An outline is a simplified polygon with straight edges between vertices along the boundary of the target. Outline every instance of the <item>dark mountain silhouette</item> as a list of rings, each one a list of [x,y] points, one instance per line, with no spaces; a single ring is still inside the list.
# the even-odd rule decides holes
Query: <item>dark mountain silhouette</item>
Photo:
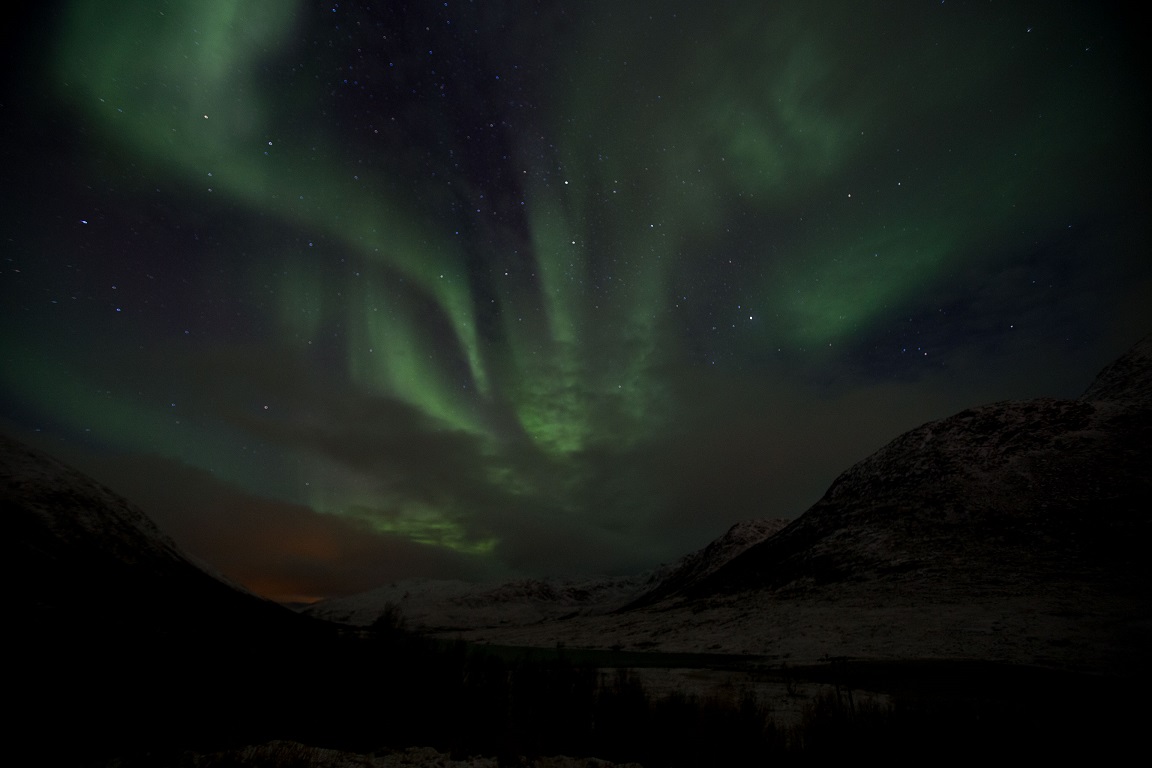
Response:
[[[112,625],[153,632],[166,628],[200,632],[273,632],[310,623],[290,610],[246,592],[209,573],[180,550],[140,509],[89,477],[47,455],[0,434],[0,511],[8,529],[4,541],[5,559],[19,576],[20,588],[9,594],[9,604],[42,629],[94,620],[110,630]]]
[[[309,711],[298,704],[308,688],[285,673],[307,660],[332,655],[338,632],[332,627],[241,590],[202,570],[137,508],[87,476],[11,438],[0,436],[0,513],[5,525],[3,552],[14,576],[7,597],[7,648],[19,673],[12,676],[8,689],[16,708],[8,723],[17,755],[37,755],[30,763],[75,765],[96,757],[147,751],[154,746],[229,744],[234,739],[268,738],[279,730],[298,728]]]

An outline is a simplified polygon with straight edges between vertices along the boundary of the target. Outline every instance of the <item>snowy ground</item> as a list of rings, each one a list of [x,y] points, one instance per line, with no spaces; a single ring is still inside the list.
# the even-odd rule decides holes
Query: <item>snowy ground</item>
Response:
[[[892,585],[841,585],[833,591],[787,600],[765,593],[746,593],[736,598],[720,598],[667,610],[650,609],[517,627],[478,629],[441,635],[473,642],[541,647],[610,648],[672,652],[746,654],[793,665],[817,664],[830,657],[878,660],[973,659],[1115,675],[1133,674],[1133,664],[1147,664],[1143,647],[1152,630],[1152,611],[1144,598],[1084,595],[1052,588],[1043,594],[990,593],[975,601],[970,595],[956,600],[943,588],[935,595],[902,596]]]

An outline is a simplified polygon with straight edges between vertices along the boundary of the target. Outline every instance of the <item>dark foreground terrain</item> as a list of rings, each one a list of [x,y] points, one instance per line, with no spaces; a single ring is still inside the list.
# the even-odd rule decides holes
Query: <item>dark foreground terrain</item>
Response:
[[[10,690],[19,706],[12,730],[20,754],[44,764],[145,766],[324,765],[312,752],[244,753],[243,747],[280,740],[365,756],[361,765],[382,765],[388,750],[417,745],[435,748],[443,759],[486,755],[498,765],[531,765],[544,755],[577,755],[650,766],[765,765],[806,759],[876,755],[911,759],[945,756],[977,759],[991,754],[1108,756],[1135,742],[1148,715],[1140,683],[992,664],[920,661],[876,663],[837,659],[801,669],[766,664],[761,660],[632,654],[568,655],[564,650],[493,649],[432,642],[393,632],[324,635],[278,643],[253,637],[138,637],[138,641],[89,629],[41,639],[40,647],[22,649],[36,674]],[[640,681],[644,666],[687,665],[741,672],[749,683],[723,696],[649,692]],[[801,717],[785,725],[755,691],[768,683],[785,687],[800,701]]]

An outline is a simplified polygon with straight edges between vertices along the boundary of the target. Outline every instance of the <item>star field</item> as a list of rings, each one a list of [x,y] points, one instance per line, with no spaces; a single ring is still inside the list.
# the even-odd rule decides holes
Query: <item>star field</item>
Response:
[[[1098,368],[1149,330],[1147,89],[1136,68],[1132,18],[1092,3],[895,2],[876,7],[850,3],[530,3],[140,2],[62,2],[20,17],[1,103],[5,160],[0,401],[4,429],[72,460],[138,503],[185,547],[265,595],[308,598],[351,592],[404,576],[483,578],[515,574],[641,570],[701,546],[742,518],[800,515],[842,470],[906,429],[989,399],[1078,394]]]

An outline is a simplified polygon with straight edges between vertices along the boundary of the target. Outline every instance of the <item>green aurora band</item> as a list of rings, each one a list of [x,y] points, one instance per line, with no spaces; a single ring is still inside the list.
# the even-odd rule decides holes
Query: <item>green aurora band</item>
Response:
[[[747,299],[739,306],[709,307],[767,359],[774,349],[827,348],[867,328],[991,239],[1030,236],[1033,223],[1063,204],[1056,190],[1035,190],[1033,178],[1093,140],[1063,106],[1056,86],[1017,105],[1018,94],[991,96],[992,84],[1014,65],[1009,48],[994,43],[967,50],[923,38],[898,56],[871,55],[894,45],[884,37],[892,11],[823,4],[673,4],[681,17],[650,20],[648,7],[608,3],[587,8],[557,42],[552,80],[537,125],[511,127],[530,274],[474,276],[470,263],[507,264],[499,238],[456,237],[434,213],[450,204],[450,192],[403,195],[411,169],[402,158],[383,158],[367,171],[316,113],[324,90],[296,48],[303,3],[280,0],[138,2],[72,2],[62,20],[52,76],[64,101],[112,140],[131,161],[319,237],[356,256],[357,270],[336,277],[307,250],[278,257],[268,321],[293,343],[321,343],[333,326],[342,329],[344,377],[361,393],[402,401],[442,432],[463,433],[487,459],[488,474],[476,480],[516,498],[549,493],[548,474],[592,449],[609,446],[620,454],[659,438],[679,407],[657,372],[694,365],[682,326],[696,321],[720,285]],[[300,471],[330,477],[301,491],[316,510],[365,517],[380,529],[466,552],[490,552],[500,532],[470,529],[467,499],[397,491],[391,496],[326,464]],[[979,104],[1003,126],[994,144],[967,144],[963,134],[983,118],[971,105]],[[106,418],[156,432],[155,418],[121,402]],[[165,448],[176,459],[205,465],[206,440]],[[579,514],[580,492],[574,491],[557,514]],[[857,15],[835,26],[816,23],[816,16]],[[902,113],[917,132],[882,122]],[[498,307],[498,321],[485,323],[490,304]],[[565,482],[576,487],[586,479],[577,471]],[[76,399],[83,413],[101,410]]]

